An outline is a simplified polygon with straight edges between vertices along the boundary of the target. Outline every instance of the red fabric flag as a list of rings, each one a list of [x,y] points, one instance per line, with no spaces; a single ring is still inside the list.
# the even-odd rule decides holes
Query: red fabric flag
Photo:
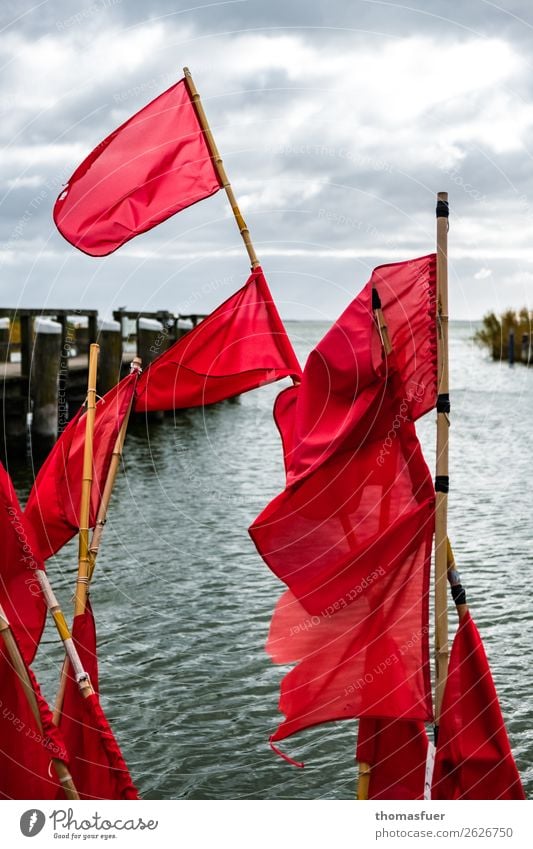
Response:
[[[368,795],[368,799],[411,800],[424,800],[427,752],[429,743],[424,724],[401,719],[393,720],[362,718],[359,723],[356,760],[370,765],[370,777]]]
[[[28,524],[32,526],[40,555],[44,560],[53,555],[78,532],[86,417],[82,407],[63,432],[39,471],[27,503],[24,514]],[[121,426],[130,406],[138,374],[132,373],[125,378],[97,402],[93,444],[93,481],[91,491],[90,528],[95,524],[115,443]]]
[[[267,649],[276,663],[298,663],[282,680],[279,707],[285,718],[273,736],[274,741],[283,739],[303,729],[323,722],[364,716],[399,717],[428,721],[432,718],[428,640],[428,593],[432,530],[432,504],[426,502],[391,532],[382,536],[351,572],[350,582],[340,582],[337,596],[325,598],[323,611],[310,614],[291,592],[287,590],[278,603],[270,627]],[[399,543],[396,552],[391,541]]]
[[[35,570],[44,568],[32,529],[21,509],[10,478],[4,467],[0,463],[0,602],[19,644],[26,663],[31,665],[40,641],[46,617],[46,606]]]
[[[27,668],[37,701],[41,724],[40,728],[29,705],[26,694],[1,637],[0,639],[0,799],[65,799],[65,794],[50,761],[55,758],[68,762],[67,750],[61,733],[53,723],[51,714],[31,670]]]
[[[372,398],[365,411],[365,424],[353,426],[357,436],[348,435],[344,445],[312,473],[290,485],[267,506],[250,527],[250,533],[263,559],[279,578],[285,582],[309,613],[318,615],[341,598],[346,598],[378,561],[376,551],[391,564],[408,549],[411,531],[410,517],[414,511],[421,511],[421,520],[429,547],[432,533],[431,512],[433,508],[434,492],[430,474],[421,452],[414,426],[405,409],[405,396],[396,374],[390,368],[392,361],[389,357],[389,373],[374,389]]]
[[[434,488],[416,436],[414,420],[436,402],[436,356],[434,318],[434,282],[435,256],[377,269],[364,289],[309,357],[300,386],[285,390],[278,398],[274,414],[282,435],[288,486],[262,512],[249,531],[265,563],[290,587],[274,614],[267,648],[278,662],[299,662],[282,681],[280,707],[286,718],[272,738],[277,741],[306,727],[331,720],[361,716],[390,717],[427,721],[432,717],[428,647],[428,608],[429,570],[434,520]],[[372,288],[378,290],[394,352],[385,360],[372,309]]]
[[[278,400],[276,417],[283,416],[283,425],[290,417],[291,445],[286,445],[287,483],[296,481],[326,460],[348,440],[348,445],[357,446],[374,428],[380,415],[379,401],[376,410],[376,395],[380,397],[382,386],[382,344],[375,330],[375,321],[372,309],[372,290],[377,289],[391,341],[402,394],[398,415],[408,415],[414,421],[435,406],[437,389],[437,348],[435,315],[436,267],[435,253],[409,261],[381,266],[374,270],[368,283],[309,356],[304,371],[304,378],[295,400],[289,401],[290,393]],[[290,416],[284,414],[285,407],[290,403]],[[284,432],[282,436],[285,444],[288,437]]]
[[[270,292],[261,268],[257,267],[251,274],[246,284],[192,330],[174,344],[145,370],[139,380],[136,392],[135,407],[136,412],[176,409],[206,405],[223,400],[288,376],[300,378],[301,370]]]
[[[95,693],[85,698],[81,694],[70,665],[64,698],[60,726],[70,754],[70,768],[75,784],[81,799],[138,799],[138,794],[117,742],[101,707],[98,692],[98,677],[95,624],[89,602],[86,611],[74,618],[73,637],[83,668],[88,674]]]
[[[461,621],[454,639],[441,712],[432,788],[432,799],[496,800],[501,799],[525,799],[520,777],[513,758],[490,669],[479,633],[468,611]]]
[[[106,256],[134,237],[152,228],[177,212],[217,192],[221,187],[185,81],[181,80],[130,118],[96,147],[76,170],[59,196],[54,207],[54,220],[63,237],[81,251],[93,256]]]
[[[46,607],[35,570],[42,568],[31,529],[26,522],[19,505],[11,480],[4,467],[0,464],[0,604],[27,669],[38,704],[42,727],[42,733],[33,715],[23,688],[2,638],[0,636],[0,798],[27,799],[52,799],[65,797],[53,770],[49,771],[51,756],[66,760],[65,744],[59,732],[53,724],[51,715],[29,666],[33,659],[43,631],[46,613]]]

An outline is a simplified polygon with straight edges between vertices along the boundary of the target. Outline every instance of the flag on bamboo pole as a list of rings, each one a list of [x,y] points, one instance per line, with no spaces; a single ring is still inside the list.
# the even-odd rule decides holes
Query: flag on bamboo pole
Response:
[[[54,207],[54,220],[60,232],[74,247],[92,256],[106,256],[134,237],[149,230],[179,211],[217,192],[221,187],[210,153],[185,81],[182,79],[148,104],[114,131],[94,149],[78,167],[59,196]]]
[[[119,746],[100,704],[95,623],[91,607],[88,601],[85,612],[74,617],[72,634],[83,668],[88,674],[94,693],[83,697],[69,664],[59,727],[66,742],[70,756],[70,771],[81,799],[137,799],[138,795]]]
[[[359,722],[356,758],[359,763],[364,762],[370,766],[370,776],[368,792],[368,799],[411,800],[424,800],[427,755],[429,743],[424,723],[398,719],[367,718],[363,717]]]
[[[429,667],[428,624],[429,571],[434,520],[434,488],[415,432],[414,419],[436,403],[436,354],[434,316],[434,255],[407,263],[381,267],[310,356],[300,386],[283,391],[277,402],[275,416],[282,435],[288,486],[261,513],[249,530],[265,563],[290,587],[274,613],[267,648],[278,663],[297,662],[282,682],[280,708],[286,717],[272,738],[276,741],[316,723],[359,716],[382,716],[427,721],[432,718]],[[387,301],[392,304],[390,330],[394,353],[384,360],[372,306],[372,289],[377,289],[389,324]]]
[[[36,570],[44,568],[38,545],[31,526],[21,509],[11,479],[0,462],[0,603],[4,610],[27,664],[32,663],[44,629],[46,614],[46,604],[41,592]]]
[[[399,416],[416,420],[435,407],[437,392],[437,344],[435,320],[436,278],[436,255],[432,254],[411,260],[380,266],[374,269],[367,284],[308,357],[301,386],[289,390],[278,398],[275,413],[282,434],[288,483],[299,480],[330,457],[341,446],[359,446],[380,421],[380,406],[384,377],[381,340],[375,330],[372,291],[378,292],[394,353],[395,365],[403,394],[397,410]]]
[[[44,559],[51,557],[78,532],[85,437],[86,414],[83,406],[64,430],[38,473],[24,512],[27,523],[31,524],[40,556]],[[132,373],[122,380],[97,402],[93,443],[93,481],[91,489],[90,528],[95,524],[116,440],[132,400],[138,374]]]
[[[489,665],[479,633],[468,611],[462,618],[454,639],[441,711],[432,787],[432,799],[496,800],[501,799],[524,799],[525,795],[512,753]]]
[[[35,570],[43,568],[32,533],[21,510],[10,477],[0,463],[0,605],[26,668],[36,698],[42,727],[41,731],[28,703],[27,697],[3,639],[0,635],[0,798],[27,799],[45,799],[64,798],[64,794],[53,771],[49,771],[51,757],[67,760],[64,740],[53,724],[50,712],[29,666],[33,659],[43,631],[46,613],[46,606]]]
[[[223,400],[285,377],[300,378],[301,370],[261,268],[257,267],[251,274],[245,285],[216,309],[195,328],[179,340],[154,361],[143,373],[137,385],[134,410],[138,412],[175,409],[207,405]]]
[[[65,799],[65,793],[51,766],[52,757],[68,762],[67,748],[61,732],[53,723],[51,712],[29,667],[26,667],[37,703],[40,726],[31,710],[26,693],[0,634],[0,769],[0,799]],[[22,647],[18,646],[23,656]]]

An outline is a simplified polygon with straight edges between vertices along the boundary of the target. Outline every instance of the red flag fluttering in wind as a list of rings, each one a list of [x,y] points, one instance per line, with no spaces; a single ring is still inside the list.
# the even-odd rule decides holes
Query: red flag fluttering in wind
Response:
[[[46,618],[46,605],[35,570],[43,568],[43,562],[30,524],[21,509],[11,479],[0,462],[0,601],[27,664],[32,663],[40,641]]]
[[[300,378],[301,370],[261,269],[257,267],[251,274],[245,285],[216,309],[194,329],[179,340],[152,363],[143,373],[138,383],[135,399],[135,412],[176,409],[201,406],[217,402],[288,376]]]
[[[432,788],[432,799],[494,800],[499,799],[525,799],[520,777],[513,758],[491,673],[480,635],[468,611],[461,620],[453,644],[441,712]]]
[[[54,220],[63,237],[81,251],[93,256],[106,256],[135,236],[152,228],[177,212],[217,192],[221,186],[185,81],[181,80],[151,102],[114,131],[92,151],[76,170],[59,196],[54,207]]]
[[[14,667],[3,640],[0,636],[0,698],[2,709],[0,713],[0,799],[65,799],[65,794],[51,764],[52,757],[68,762],[67,749],[60,730],[54,725],[50,711],[40,692],[38,685],[30,669],[26,666],[38,707],[40,727],[34,716],[20,678]]]
[[[282,681],[280,707],[286,718],[272,738],[278,741],[303,728],[326,721],[361,716],[398,718],[428,722],[432,717],[429,667],[428,624],[429,569],[434,522],[434,487],[417,438],[413,420],[436,404],[435,255],[374,270],[371,280],[309,357],[301,384],[280,394],[275,413],[282,437],[287,475],[287,488],[266,507],[249,530],[263,560],[290,588],[277,605],[271,626],[267,649],[279,663],[299,662]],[[372,289],[378,290],[394,351],[385,360],[372,309]]]
[[[39,471],[25,509],[26,522],[32,526],[40,555],[44,560],[53,555],[78,532],[85,437],[85,413],[82,407],[61,435]],[[97,402],[93,446],[93,481],[91,491],[90,528],[95,524],[115,443],[122,424],[130,406],[138,374],[133,373],[122,380]]]
[[[421,800],[425,798],[426,763],[429,743],[424,723],[397,719],[383,719],[362,717],[359,722],[356,757],[358,762],[368,764],[370,768],[368,799],[410,800]]]
[[[60,733],[53,724],[51,715],[29,666],[33,659],[44,627],[46,608],[35,572],[41,566],[29,526],[25,521],[8,474],[0,463],[0,536],[2,543],[0,550],[0,606],[4,613],[25,666],[36,698],[42,730],[35,719],[27,699],[26,693],[2,638],[0,637],[0,788],[0,798],[27,799],[52,799],[65,797],[55,773],[50,767],[52,758],[67,759],[64,742]]]
[[[117,742],[101,707],[98,692],[98,674],[95,625],[91,607],[89,602],[85,612],[75,617],[72,634],[83,668],[88,674],[94,693],[86,697],[82,695],[69,665],[60,723],[59,727],[65,739],[70,755],[70,768],[75,784],[81,799],[137,799],[138,795]]]

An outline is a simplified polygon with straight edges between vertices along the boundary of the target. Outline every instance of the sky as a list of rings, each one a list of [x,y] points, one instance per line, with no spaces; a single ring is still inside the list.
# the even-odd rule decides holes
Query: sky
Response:
[[[191,69],[230,179],[283,318],[334,320],[363,286],[374,266],[432,252],[435,244],[435,192],[450,192],[450,318],[476,320],[488,311],[533,306],[533,79],[532,68],[533,6],[526,0],[496,4],[485,0],[411,0],[407,4],[377,0],[237,0],[198,4],[165,0],[59,0],[36,2],[2,0],[0,11],[0,266],[1,306],[96,308],[105,316],[121,305],[133,310],[208,312],[245,282],[250,265],[223,191],[175,216],[103,259],[84,256],[64,241],[51,221],[54,201],[76,166],[108,133],[181,77],[183,65]]]

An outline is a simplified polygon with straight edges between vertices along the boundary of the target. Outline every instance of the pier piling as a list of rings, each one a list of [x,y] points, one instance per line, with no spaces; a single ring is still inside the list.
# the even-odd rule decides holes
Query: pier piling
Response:
[[[99,369],[97,385],[99,394],[103,396],[120,380],[123,354],[122,353],[122,330],[120,322],[112,320],[98,320],[98,343],[100,347]]]
[[[31,429],[32,446],[39,453],[48,451],[56,440],[58,432],[59,370],[61,355],[61,348],[62,328],[59,322],[46,318],[36,318],[34,322],[34,341],[33,354],[31,358],[31,373],[30,384],[33,401],[33,411]]]

